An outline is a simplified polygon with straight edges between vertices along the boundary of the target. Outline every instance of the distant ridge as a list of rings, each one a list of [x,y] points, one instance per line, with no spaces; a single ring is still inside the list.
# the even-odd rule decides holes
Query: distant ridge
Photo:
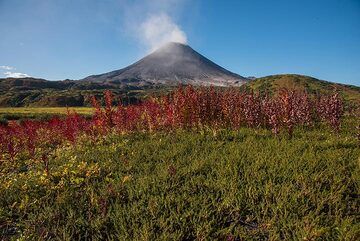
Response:
[[[114,94],[116,99],[122,98],[123,103],[137,103],[137,101],[148,96],[164,94],[173,89],[175,86],[161,85],[154,85],[136,86],[122,85],[121,83],[81,81],[72,80],[56,81],[48,81],[43,79],[29,78],[22,78],[20,79],[10,78],[0,79],[0,106],[4,107],[29,106],[90,106],[89,97],[95,95],[101,97],[105,89],[111,90]],[[239,88],[251,89],[257,92],[266,92],[270,94],[274,94],[282,88],[305,90],[311,95],[319,93],[326,94],[332,93],[336,89],[348,103],[360,104],[360,87],[336,83],[328,82],[307,76],[290,74],[283,74],[258,78],[248,81]]]
[[[245,83],[249,79],[229,71],[211,61],[188,46],[180,43],[170,42],[137,62],[125,68],[98,75],[93,75],[85,78],[81,81],[117,83],[124,85],[138,86],[162,84],[163,85],[177,85],[181,84],[225,86],[239,86]]]

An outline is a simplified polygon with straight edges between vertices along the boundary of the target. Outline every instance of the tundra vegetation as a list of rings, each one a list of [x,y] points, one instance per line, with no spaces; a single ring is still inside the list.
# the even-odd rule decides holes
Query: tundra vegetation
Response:
[[[94,96],[91,101],[95,112],[91,117],[85,117],[69,110],[66,116],[40,120],[5,121],[0,126],[0,237],[5,240],[186,240],[355,240],[359,235],[360,226],[359,222],[360,136],[359,117],[344,109],[344,102],[337,93],[309,96],[306,91],[283,89],[275,95],[259,94],[232,88],[221,89],[186,87],[180,87],[166,96],[151,98],[133,105],[125,105],[121,103],[114,107],[113,93],[104,91],[104,108]]]

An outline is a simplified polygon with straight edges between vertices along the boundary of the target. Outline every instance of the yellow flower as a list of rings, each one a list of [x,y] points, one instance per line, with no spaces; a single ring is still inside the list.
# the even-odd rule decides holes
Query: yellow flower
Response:
[[[131,180],[132,176],[130,175],[128,175],[123,178],[123,183],[124,183]]]

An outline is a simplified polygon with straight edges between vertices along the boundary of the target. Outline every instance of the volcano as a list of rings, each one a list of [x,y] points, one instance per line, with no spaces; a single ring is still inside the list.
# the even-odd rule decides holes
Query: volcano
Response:
[[[167,85],[177,85],[182,84],[224,86],[239,86],[245,83],[248,79],[239,75],[229,71],[218,65],[197,52],[189,46],[181,43],[170,42],[137,62],[125,68],[102,74],[88,76],[80,81],[90,82],[116,84],[127,86]]]

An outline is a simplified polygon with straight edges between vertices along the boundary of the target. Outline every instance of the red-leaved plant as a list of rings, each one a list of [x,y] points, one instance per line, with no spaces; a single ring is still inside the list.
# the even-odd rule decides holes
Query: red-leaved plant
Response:
[[[109,131],[125,132],[169,130],[179,128],[197,129],[206,126],[213,129],[224,128],[236,129],[242,127],[257,128],[261,127],[270,129],[277,136],[283,128],[291,138],[296,126],[310,126],[319,120],[328,123],[335,132],[340,132],[341,119],[344,112],[343,103],[338,93],[330,95],[322,95],[312,100],[305,91],[282,89],[277,95],[271,96],[267,94],[261,95],[250,92],[245,92],[235,88],[219,89],[212,87],[203,87],[181,86],[168,95],[156,98],[150,98],[137,104],[124,106],[120,101],[117,107],[113,107],[113,94],[109,91],[104,91],[105,101],[105,107],[101,106],[100,102],[93,96],[91,100],[95,112],[91,119],[86,119],[74,112],[69,112],[65,118],[55,118],[45,121],[39,121],[29,120],[21,122],[11,121],[7,124],[0,124],[0,155],[13,161],[18,153],[26,153],[33,158],[39,154],[41,159],[43,153],[36,153],[43,147],[54,147],[66,141],[73,143],[77,141],[79,136],[84,134],[92,138],[109,133]]]

